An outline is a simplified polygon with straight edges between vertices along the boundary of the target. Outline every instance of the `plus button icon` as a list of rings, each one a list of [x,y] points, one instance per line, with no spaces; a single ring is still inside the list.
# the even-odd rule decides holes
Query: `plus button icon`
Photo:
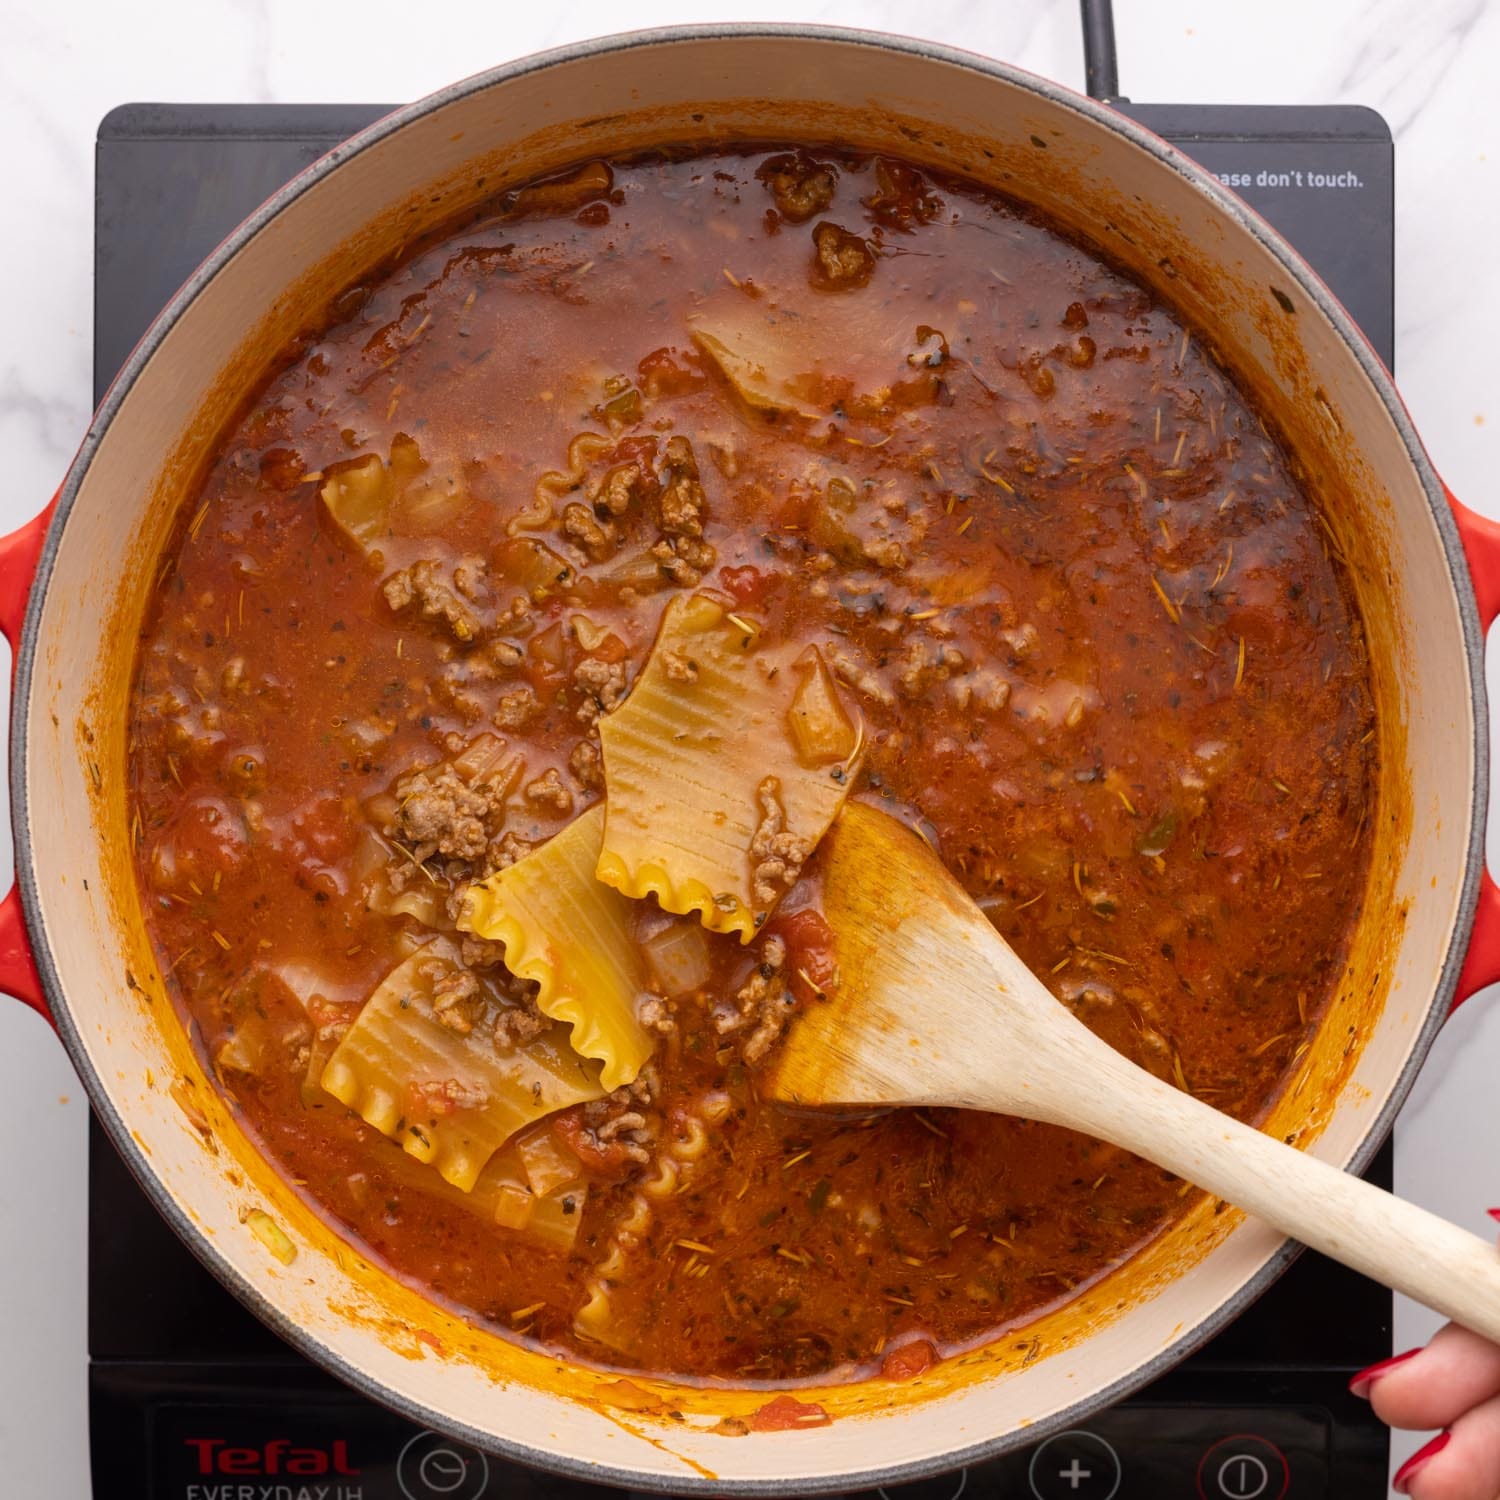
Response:
[[[1121,1486],[1122,1472],[1119,1458],[1109,1443],[1097,1434],[1084,1430],[1072,1430],[1055,1435],[1034,1450],[1027,1474],[1030,1492],[1035,1500],[1114,1500]]]

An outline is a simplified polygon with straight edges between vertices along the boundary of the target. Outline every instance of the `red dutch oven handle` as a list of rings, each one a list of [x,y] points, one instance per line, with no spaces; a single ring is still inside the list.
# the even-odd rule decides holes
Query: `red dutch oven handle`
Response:
[[[1469,510],[1447,491],[1470,571],[1482,630],[1487,632],[1500,613],[1500,523]],[[1453,1004],[1455,1009],[1474,993],[1500,980],[1500,890],[1486,866],[1481,877],[1481,886],[1469,945],[1457,985]]]
[[[0,540],[0,629],[11,644],[14,666],[27,604],[46,534],[57,503],[57,497],[35,518]],[[1500,612],[1500,524],[1465,508],[1449,491],[1448,497],[1459,531],[1473,584],[1482,629],[1487,631]],[[15,884],[0,902],[0,991],[30,1005],[51,1023],[52,1017],[32,953],[19,897],[19,887]],[[1467,954],[1457,983],[1454,1008],[1481,989],[1500,981],[1500,889],[1486,868],[1482,875],[1480,892]]]
[[[0,540],[0,628],[12,649],[12,686],[24,617],[46,534],[58,502],[57,495],[37,517]],[[0,902],[0,993],[8,994],[33,1008],[50,1023],[54,1023],[32,953],[20,899],[19,884],[15,883]]]

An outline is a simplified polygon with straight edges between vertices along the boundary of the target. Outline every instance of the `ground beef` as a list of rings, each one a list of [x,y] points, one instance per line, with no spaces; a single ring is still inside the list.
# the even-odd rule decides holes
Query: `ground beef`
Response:
[[[450,1078],[413,1083],[407,1090],[407,1117],[444,1117],[460,1111],[483,1111],[491,1102],[487,1090],[481,1086],[468,1084],[456,1079]]]
[[[482,603],[488,597],[487,566],[483,558],[470,554],[460,559],[453,569],[453,585],[465,599],[476,604]]]
[[[790,222],[801,223],[828,209],[834,199],[838,177],[832,167],[816,161],[801,151],[769,158],[757,171],[757,175],[771,193],[778,212]]]
[[[826,221],[816,226],[813,232],[814,248],[813,281],[827,290],[851,290],[865,285],[870,279],[875,266],[875,253],[866,240],[834,223]]]
[[[810,840],[785,831],[785,811],[781,805],[779,780],[768,776],[758,785],[757,794],[761,810],[761,819],[753,837],[750,849],[752,864],[752,895],[755,905],[763,910],[769,907],[796,881],[811,850]]]
[[[494,1021],[493,1038],[497,1049],[507,1052],[530,1041],[547,1029],[551,1023],[539,1010],[536,1004],[537,986],[527,984],[522,992],[511,996],[516,1002],[499,1010]],[[517,988],[523,983],[518,981]]]
[[[667,442],[662,471],[662,487],[659,499],[660,528],[664,536],[701,538],[703,534],[703,520],[706,509],[706,499],[693,449],[688,440],[680,436],[674,436]]]
[[[863,540],[861,546],[865,558],[884,570],[897,571],[906,567],[908,561],[906,553],[901,543],[893,538],[887,537],[877,537]]]
[[[476,676],[471,670],[471,660],[467,655],[446,663],[437,677],[430,680],[431,693],[436,702],[449,708],[471,724],[484,716],[485,701],[470,687]]]
[[[484,997],[480,984],[473,974],[464,969],[455,969],[436,981],[433,987],[432,1004],[435,1018],[448,1029],[462,1036],[469,1036],[484,1011]]]
[[[712,546],[693,537],[662,538],[649,548],[650,555],[657,561],[668,578],[679,587],[696,587],[716,562],[716,554]]]
[[[563,782],[557,767],[551,767],[541,776],[528,783],[524,789],[524,794],[528,800],[538,804],[551,806],[561,815],[566,816],[572,812],[574,804],[573,794]]]
[[[440,767],[416,773],[399,781],[394,791],[400,806],[385,833],[408,844],[413,858],[421,864],[435,855],[472,862],[483,857],[491,835],[489,828],[503,818],[504,797],[494,787],[471,787],[446,763]]]
[[[577,720],[591,726],[601,714],[612,711],[628,695],[627,668],[624,662],[606,662],[597,658],[586,658],[574,669],[573,684],[583,695],[583,700],[576,712]]]
[[[659,1121],[651,1110],[657,1091],[657,1077],[654,1065],[648,1063],[633,1082],[615,1090],[604,1098],[583,1105],[582,1120],[586,1135],[591,1137],[597,1154],[617,1156],[642,1166],[651,1160],[650,1144],[659,1132]]]
[[[487,852],[487,866],[491,871],[505,869],[517,862],[531,852],[535,845],[509,829],[491,839]]]
[[[565,506],[562,515],[562,531],[565,536],[586,551],[594,562],[603,561],[613,554],[618,540],[617,528],[610,522],[601,522],[587,505],[574,501]]]
[[[513,731],[520,729],[540,712],[541,704],[531,685],[524,684],[519,687],[502,695],[499,700],[493,715],[493,722],[500,728]]]
[[[1011,682],[988,670],[950,679],[947,689],[955,704],[961,709],[979,708],[994,712],[1004,708],[1009,701],[1011,690]]]
[[[642,1026],[661,1035],[670,1035],[676,1032],[677,1026],[668,1003],[662,996],[647,994],[640,1002],[637,1008],[637,1015]]]
[[[966,664],[962,653],[951,645],[934,643],[921,639],[913,639],[909,643],[898,670],[898,683],[903,694],[908,697],[919,697],[933,682],[944,682],[963,670]]]
[[[663,654],[664,669],[669,680],[684,683],[696,682],[698,675],[698,666],[687,655],[683,647],[674,647]]]
[[[943,211],[943,201],[932,190],[920,173],[905,164],[878,157],[875,166],[876,190],[862,201],[877,220],[890,227],[909,232],[915,224],[929,222]]]
[[[461,935],[460,948],[461,958],[464,965],[470,968],[490,968],[502,965],[504,956],[504,944],[470,935]],[[464,894],[459,891],[460,905]]]
[[[782,973],[786,958],[785,942],[772,935],[763,944],[760,963],[737,993],[733,1010],[721,1010],[715,1017],[715,1028],[723,1035],[750,1026],[754,1028],[742,1047],[742,1056],[747,1063],[753,1064],[761,1060],[780,1037],[791,1015],[795,1002]]]
[[[586,491],[597,512],[601,508],[615,518],[623,515],[632,504],[650,488],[646,474],[636,462],[629,462],[614,466],[601,477],[590,483]]]
[[[488,643],[479,654],[486,661],[501,669],[510,669],[520,664],[524,658],[524,654],[520,648],[508,641],[497,639]]]
[[[476,640],[483,630],[480,616],[472,606],[484,598],[484,561],[476,557],[464,557],[445,578],[441,563],[431,559],[424,559],[392,575],[381,587],[390,609],[399,613],[416,604],[424,618],[441,620],[459,642],[466,644]]]
[[[647,1123],[645,1116],[638,1111],[629,1110],[609,1118],[594,1131],[598,1141],[605,1142],[613,1140],[625,1133],[633,1133],[643,1130]]]
[[[580,786],[589,789],[597,789],[603,787],[603,768],[601,747],[594,738],[579,741],[570,755],[569,766],[571,773]]]
[[[894,705],[895,695],[877,674],[848,650],[838,649],[830,653],[829,661],[835,675],[861,693],[887,706]]]

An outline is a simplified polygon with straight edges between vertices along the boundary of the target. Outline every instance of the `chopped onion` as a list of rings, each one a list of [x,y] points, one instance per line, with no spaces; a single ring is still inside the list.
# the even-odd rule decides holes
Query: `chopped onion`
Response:
[[[479,735],[453,760],[453,769],[471,785],[483,779],[503,762],[506,747],[505,742],[495,735],[486,732]]]
[[[495,575],[522,586],[534,602],[539,602],[572,579],[573,571],[566,559],[544,543],[529,537],[516,537],[503,542],[494,550]]]
[[[307,1066],[299,1088],[300,1097],[305,1108],[313,1108],[331,1102],[331,1097],[324,1092],[321,1086],[321,1080],[324,1069],[336,1045],[334,1039],[315,1035],[310,1045]]]
[[[387,532],[392,484],[385,465],[379,456],[373,454],[328,471],[320,492],[322,500],[334,521],[361,550],[370,551]]]
[[[220,1043],[214,1053],[215,1066],[221,1074],[226,1071],[255,1074],[261,1064],[267,1040],[262,1023],[256,1018],[252,1018],[237,1027],[233,1034]]]
[[[841,703],[835,683],[818,649],[812,646],[798,660],[795,666],[801,677],[788,712],[788,724],[800,759],[806,766],[817,767],[847,760],[857,746],[856,731]]]
[[[427,483],[413,484],[401,498],[401,511],[405,530],[417,533],[435,534],[450,526],[469,503],[469,492],[458,474],[450,472],[433,478]]]
[[[611,569],[606,576],[610,582],[620,588],[629,587],[640,593],[650,593],[664,586],[666,579],[659,561],[648,552],[633,553]]]
[[[564,666],[566,645],[560,623],[555,622],[531,640],[528,650],[537,658],[551,667],[559,670]]]
[[[643,939],[641,945],[653,975],[664,994],[678,996],[704,987],[710,978],[710,957],[703,928],[695,918],[671,923]]]
[[[576,1181],[580,1173],[579,1158],[562,1144],[548,1122],[544,1121],[520,1134],[514,1142],[533,1192],[542,1196],[565,1184]]]
[[[496,1223],[503,1227],[515,1230],[524,1230],[529,1225],[536,1200],[535,1195],[519,1184],[505,1183],[495,1190],[493,1216]]]
[[[587,1186],[581,1182],[575,1182],[536,1199],[526,1231],[531,1240],[563,1253],[571,1251],[576,1240],[587,1197]]]

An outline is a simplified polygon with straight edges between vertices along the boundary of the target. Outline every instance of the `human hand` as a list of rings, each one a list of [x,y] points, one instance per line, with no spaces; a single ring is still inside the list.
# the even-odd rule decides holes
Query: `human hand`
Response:
[[[1377,1416],[1394,1428],[1417,1430],[1443,1429],[1399,1469],[1393,1482],[1396,1492],[1421,1500],[1500,1500],[1500,1346],[1450,1323],[1425,1348],[1408,1352],[1363,1371],[1351,1383],[1352,1392],[1371,1401]]]

